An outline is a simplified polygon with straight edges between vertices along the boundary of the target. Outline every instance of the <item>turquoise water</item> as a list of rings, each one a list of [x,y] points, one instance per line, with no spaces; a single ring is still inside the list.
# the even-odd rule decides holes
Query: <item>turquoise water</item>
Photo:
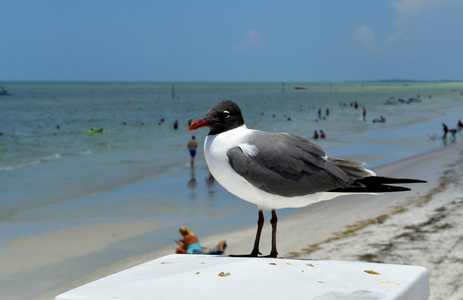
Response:
[[[412,83],[306,83],[307,90],[294,90],[294,86],[301,83],[285,83],[284,92],[282,83],[176,83],[173,91],[171,83],[13,83],[3,84],[14,96],[0,97],[0,243],[0,256],[19,255],[8,248],[9,242],[20,237],[48,233],[63,228],[119,221],[155,221],[163,223],[166,227],[132,239],[116,243],[97,252],[50,266],[19,273],[0,279],[0,286],[6,296],[19,293],[23,284],[38,286],[38,278],[44,281],[42,288],[47,290],[51,281],[57,286],[122,259],[145,253],[173,243],[179,225],[188,225],[200,236],[228,231],[255,224],[256,207],[238,199],[216,185],[206,185],[207,169],[201,148],[197,153],[195,170],[191,170],[186,145],[193,133],[201,145],[207,133],[206,129],[188,132],[188,121],[203,117],[211,106],[222,100],[229,99],[239,103],[248,127],[275,132],[289,132],[310,138],[315,130],[323,130],[328,138],[315,141],[332,156],[346,156],[365,161],[373,167],[402,159],[445,146],[453,141],[432,140],[426,136],[442,135],[441,123],[445,122],[452,129],[463,115],[463,83]],[[386,100],[410,99],[419,97],[420,103],[385,105]],[[88,133],[89,128],[105,128],[105,133]],[[387,123],[372,123],[382,115]],[[366,120],[361,116],[364,105],[367,110]],[[179,121],[179,128],[175,130],[172,123]],[[322,109],[322,118],[318,118],[318,109]],[[358,101],[357,110],[350,105]]]
[[[201,118],[213,104],[225,99],[233,100],[241,105],[248,127],[277,132],[284,131],[310,138],[314,130],[323,130],[329,137],[318,143],[332,155],[374,155],[379,159],[369,162],[373,166],[413,155],[442,145],[426,138],[426,133],[441,134],[440,123],[445,122],[451,127],[456,123],[462,108],[461,83],[320,83],[306,84],[308,90],[295,90],[292,83],[286,83],[283,94],[282,83],[176,83],[174,89],[170,83],[12,83],[7,85],[13,96],[0,98],[0,162],[1,222],[14,219],[16,212],[106,192],[128,184],[151,178],[161,177],[173,171],[187,168],[189,159],[186,144],[193,133],[187,132],[188,120]],[[385,100],[415,98],[419,96],[422,102],[410,104],[384,105]],[[200,143],[207,133],[207,129],[193,132]],[[317,114],[320,107],[324,115],[329,107],[329,117],[319,120]],[[386,123],[380,124],[371,122],[381,115],[386,116]],[[90,128],[105,128],[105,133],[87,133]],[[362,120],[362,106],[367,107],[367,123]],[[174,131],[172,124],[177,119],[180,127]],[[202,151],[198,152],[197,162],[203,160]],[[354,102],[360,103],[356,110],[349,105]]]
[[[148,178],[164,176],[170,172],[187,167],[189,158],[185,146],[192,134],[187,132],[188,120],[202,117],[213,104],[224,99],[232,99],[241,105],[248,127],[277,132],[285,131],[308,137],[312,136],[313,130],[323,129],[329,137],[319,144],[335,155],[358,154],[383,156],[379,162],[370,162],[375,165],[406,157],[440,145],[427,139],[425,133],[440,134],[440,123],[446,121],[450,127],[456,124],[462,100],[461,93],[462,83],[339,83],[331,85],[327,83],[306,84],[308,90],[293,90],[295,84],[287,83],[283,94],[281,83],[176,83],[174,93],[170,83],[12,83],[7,85],[13,96],[0,98],[0,163],[1,221],[13,219],[16,211],[97,194]],[[391,105],[382,104],[389,98],[402,99],[416,98],[419,94],[422,103]],[[326,120],[317,120],[318,108],[331,110]],[[387,120],[385,124],[375,124],[370,121],[384,114]],[[208,130],[194,131],[201,143]],[[90,128],[106,130],[103,134],[86,132]],[[367,123],[362,120],[362,106],[367,108]],[[379,145],[384,145],[388,151],[371,150]],[[350,102],[359,102],[359,109],[350,108]],[[172,123],[179,120],[179,129],[174,131]],[[348,150],[361,144],[366,145],[360,149]],[[203,160],[201,150],[196,160]],[[165,122],[158,124],[163,117]]]

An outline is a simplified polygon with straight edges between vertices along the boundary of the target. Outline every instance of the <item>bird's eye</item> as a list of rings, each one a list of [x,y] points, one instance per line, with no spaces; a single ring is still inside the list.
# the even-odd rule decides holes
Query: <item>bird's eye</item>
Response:
[[[230,115],[229,111],[224,111],[223,114],[225,119],[227,119],[231,116]]]

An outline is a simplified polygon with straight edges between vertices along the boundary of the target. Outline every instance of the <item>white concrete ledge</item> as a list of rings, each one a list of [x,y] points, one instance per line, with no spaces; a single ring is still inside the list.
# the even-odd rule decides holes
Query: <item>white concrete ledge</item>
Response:
[[[55,300],[100,299],[190,299],[331,299],[429,299],[429,277],[427,268],[412,266],[336,261],[317,261],[292,259],[244,258],[234,258],[223,256],[199,255],[169,255],[98,280],[59,295]]]

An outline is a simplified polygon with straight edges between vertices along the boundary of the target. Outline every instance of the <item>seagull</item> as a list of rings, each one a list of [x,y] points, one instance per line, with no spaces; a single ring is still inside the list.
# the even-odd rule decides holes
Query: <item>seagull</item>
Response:
[[[204,143],[204,154],[210,172],[225,189],[242,199],[258,206],[258,218],[256,235],[252,253],[239,256],[258,257],[261,232],[264,224],[263,210],[271,210],[272,241],[270,254],[266,257],[277,257],[276,236],[277,220],[276,209],[304,207],[317,202],[329,200],[345,194],[397,192],[411,190],[405,187],[391,186],[387,184],[421,183],[426,181],[421,180],[383,177],[376,176],[374,172],[363,167],[365,163],[327,156],[321,148],[311,141],[290,133],[272,133],[247,128],[238,105],[228,99],[217,104],[210,109],[204,118],[198,119],[190,125],[189,131],[205,127],[210,129]]]

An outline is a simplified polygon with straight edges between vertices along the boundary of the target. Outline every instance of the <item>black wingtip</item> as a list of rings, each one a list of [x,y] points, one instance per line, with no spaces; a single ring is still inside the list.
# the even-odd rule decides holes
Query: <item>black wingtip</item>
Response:
[[[411,189],[406,187],[398,186],[392,186],[387,184],[398,184],[421,183],[428,183],[424,180],[403,178],[395,178],[375,176],[371,176],[356,180],[351,186],[344,188],[340,188],[332,190],[329,192],[350,193],[376,193],[397,192],[410,191]]]
[[[332,190],[329,192],[344,193],[380,193],[399,192],[410,191],[411,189],[409,188],[397,186],[383,185],[375,185],[371,186],[352,186],[345,188],[340,188]]]
[[[375,184],[399,184],[418,183],[427,183],[427,181],[418,179],[402,178],[383,177],[379,176],[369,176],[371,177],[366,177],[359,180],[360,183],[366,184],[370,183]]]

